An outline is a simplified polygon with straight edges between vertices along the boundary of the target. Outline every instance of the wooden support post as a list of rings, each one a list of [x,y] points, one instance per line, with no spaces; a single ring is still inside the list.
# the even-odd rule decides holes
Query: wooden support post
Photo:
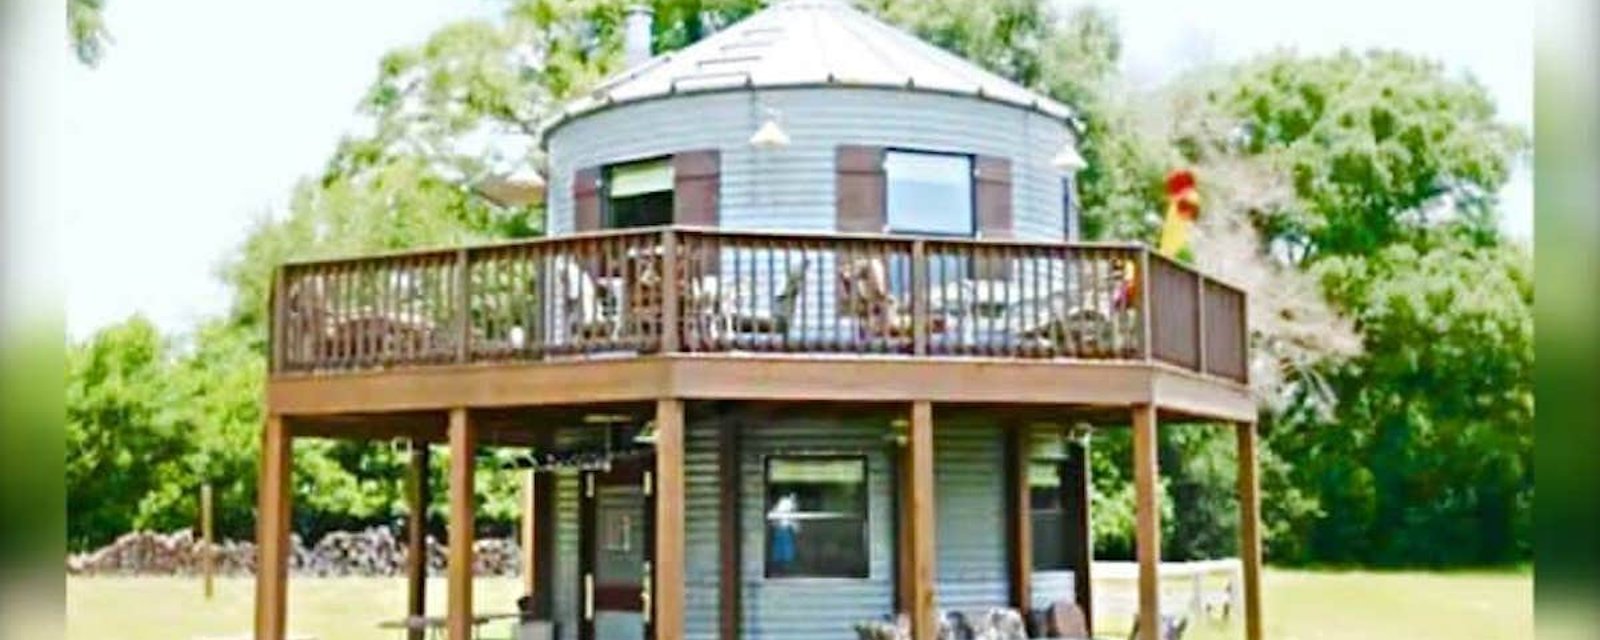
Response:
[[[538,582],[538,564],[541,559],[537,551],[538,540],[537,531],[538,512],[537,487],[538,480],[536,472],[530,468],[522,477],[520,498],[521,506],[520,550],[521,556],[523,591],[524,596],[533,596],[539,591]]]
[[[937,633],[937,622],[935,618],[935,584],[936,572],[935,545],[933,416],[931,402],[921,399],[912,403],[912,414],[908,438],[909,486],[905,488],[910,527],[903,532],[901,544],[909,544],[910,579],[911,583],[909,609],[914,640],[935,640]]]
[[[1071,532],[1068,538],[1072,545],[1069,551],[1072,565],[1075,569],[1074,591],[1075,601],[1083,612],[1086,629],[1092,637],[1094,627],[1093,598],[1093,537],[1091,520],[1092,508],[1092,488],[1091,484],[1089,450],[1085,440],[1081,442],[1069,442],[1067,446],[1067,459],[1064,470],[1065,499],[1069,501],[1071,518],[1065,523]]]
[[[255,621],[255,639],[260,640],[284,640],[286,633],[286,605],[290,534],[291,493],[289,480],[292,456],[292,439],[284,419],[277,415],[269,415],[263,428],[258,496],[257,532],[258,560]]]
[[[474,482],[476,434],[474,426],[465,408],[450,409],[448,435],[450,456],[448,570],[447,635],[450,640],[472,640],[473,584],[473,551],[475,520],[474,499]]]
[[[1007,426],[1006,464],[1008,513],[1010,593],[1011,605],[1025,615],[1032,607],[1031,585],[1033,564],[1032,551],[1032,520],[1029,482],[1030,452],[1029,427],[1025,424],[1011,424]]]
[[[1161,626],[1159,597],[1160,533],[1160,515],[1158,497],[1157,420],[1155,406],[1142,405],[1134,408],[1132,418],[1136,496],[1136,552],[1138,563],[1138,621],[1139,640],[1158,640]]]
[[[1258,437],[1255,424],[1247,422],[1237,424],[1237,474],[1241,521],[1240,532],[1240,546],[1244,599],[1244,614],[1247,640],[1259,640],[1263,638],[1260,572],[1262,560],[1260,528],[1260,507],[1258,465]]]
[[[426,527],[428,506],[431,502],[430,453],[428,441],[416,438],[411,444],[411,454],[408,472],[408,509],[406,565],[407,579],[407,615],[421,618],[426,615],[427,537]],[[410,640],[424,640],[424,629],[409,630],[407,635]]]
[[[649,605],[654,608],[653,621],[654,637],[660,640],[680,640],[684,635],[685,542],[684,501],[685,497],[684,446],[685,427],[683,401],[676,399],[662,399],[657,401],[656,420],[655,552],[653,566],[655,575],[651,583],[654,590]]]
[[[213,490],[210,483],[203,483],[200,494],[202,549],[201,553],[204,597],[209,601],[214,595],[215,553],[213,531]]]

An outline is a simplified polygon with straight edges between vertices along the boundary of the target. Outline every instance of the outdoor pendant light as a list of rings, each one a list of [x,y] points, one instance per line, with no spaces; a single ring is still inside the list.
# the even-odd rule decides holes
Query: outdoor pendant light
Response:
[[[1086,162],[1073,144],[1069,142],[1057,153],[1051,161],[1053,167],[1064,172],[1074,173],[1083,169],[1087,166]]]
[[[790,140],[788,134],[783,131],[779,123],[780,115],[775,108],[765,107],[767,118],[751,137],[749,141],[752,147],[765,150],[779,149],[789,146]]]

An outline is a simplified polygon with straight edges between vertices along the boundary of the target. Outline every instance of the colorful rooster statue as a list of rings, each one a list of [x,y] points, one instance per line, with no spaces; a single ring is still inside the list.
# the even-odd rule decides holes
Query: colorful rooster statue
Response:
[[[1168,199],[1168,206],[1158,248],[1159,253],[1169,258],[1177,259],[1187,248],[1191,229],[1199,214],[1200,199],[1197,191],[1195,178],[1192,172],[1180,169],[1172,172],[1166,180],[1166,191]]]

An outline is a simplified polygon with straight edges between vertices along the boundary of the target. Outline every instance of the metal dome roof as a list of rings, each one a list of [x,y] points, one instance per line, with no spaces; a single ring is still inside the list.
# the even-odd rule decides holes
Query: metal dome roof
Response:
[[[852,87],[879,87],[965,95],[1012,104],[1070,122],[1074,114],[1069,107],[1032,91],[864,13],[842,0],[782,0],[680,51],[654,57],[612,77],[584,96],[570,102],[545,128],[553,128],[574,117],[616,104],[692,92],[826,85]]]

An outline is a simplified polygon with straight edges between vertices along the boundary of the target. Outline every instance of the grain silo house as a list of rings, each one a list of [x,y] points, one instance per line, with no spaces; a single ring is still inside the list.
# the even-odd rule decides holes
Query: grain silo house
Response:
[[[284,638],[291,439],[342,438],[409,442],[417,469],[437,450],[449,454],[449,599],[427,604],[414,562],[408,620],[419,633],[434,624],[463,639],[482,623],[574,640],[724,638],[791,640],[897,636],[870,623],[903,617],[908,637],[930,640],[946,625],[1018,627],[997,637],[1040,637],[1092,626],[1086,434],[1092,429],[1132,428],[1138,500],[1141,620],[1165,610],[1154,588],[1159,539],[1154,442],[1158,421],[1203,420],[1238,425],[1247,621],[1258,620],[1254,407],[1248,389],[1245,293],[1135,244],[1079,243],[1072,180],[1082,164],[1072,110],[837,1],[793,0],[776,4],[679,52],[640,59],[546,123],[548,237],[531,241],[283,265],[276,277],[264,454],[257,638]],[[487,465],[489,449],[514,451],[524,477],[524,602],[474,602],[471,580],[475,473],[509,473]],[[473,618],[471,611],[519,611],[532,622]],[[648,12],[629,17],[647,35]]]

